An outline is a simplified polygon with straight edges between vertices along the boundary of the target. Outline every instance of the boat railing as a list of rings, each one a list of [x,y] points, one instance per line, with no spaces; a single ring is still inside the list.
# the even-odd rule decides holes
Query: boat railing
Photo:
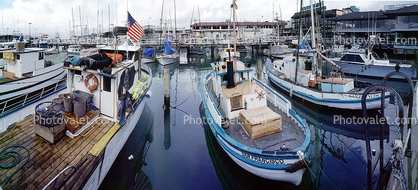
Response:
[[[287,116],[291,116],[290,115],[289,111],[292,109],[291,102],[270,87],[266,85],[257,79],[253,78],[253,82],[254,80],[256,84],[264,89],[267,100],[274,104],[274,106],[279,107],[282,111],[286,113]]]
[[[66,78],[64,78],[51,85],[43,87],[43,88],[38,91],[41,91],[36,93],[32,92],[31,92],[17,96],[0,103],[0,117],[2,117],[14,111],[19,109],[19,108],[24,106],[30,104],[36,100],[45,96],[53,92],[56,92],[62,89],[66,86]]]
[[[206,80],[204,84],[204,99],[206,100],[206,104],[208,108],[210,113],[212,116],[213,120],[209,118],[207,118],[209,122],[214,122],[221,126],[223,119],[223,117],[221,113],[216,106],[215,107],[214,101],[210,95],[209,96],[209,91],[207,83],[208,83],[210,77],[212,77],[210,73],[208,76],[207,74]],[[216,115],[213,114],[215,113]]]

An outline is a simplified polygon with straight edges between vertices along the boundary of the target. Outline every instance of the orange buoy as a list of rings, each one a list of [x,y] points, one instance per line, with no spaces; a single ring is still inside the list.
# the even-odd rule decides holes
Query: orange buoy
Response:
[[[315,81],[314,80],[310,80],[308,85],[310,86],[308,87],[315,87]]]
[[[84,80],[84,83],[87,89],[91,91],[93,91],[97,89],[98,85],[98,81],[97,77],[92,74],[90,74],[86,76]],[[93,84],[90,85],[89,80],[91,79],[93,80]]]

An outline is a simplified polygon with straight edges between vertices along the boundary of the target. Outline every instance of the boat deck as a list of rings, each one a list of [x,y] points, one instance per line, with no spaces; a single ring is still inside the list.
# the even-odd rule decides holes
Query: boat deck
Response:
[[[285,144],[285,148],[294,149],[299,147],[304,143],[305,137],[303,133],[294,121],[278,108],[273,105],[272,103],[268,102],[267,105],[270,109],[282,116],[282,132],[275,133],[262,137],[253,139],[248,135],[243,126],[239,123],[237,118],[230,122],[229,128],[224,131],[232,138],[244,145],[253,148],[270,151],[278,151],[282,150],[283,144]]]
[[[15,167],[9,168],[0,168],[0,183],[2,188],[6,180],[11,175],[28,160],[29,161],[5,184],[5,189],[42,189],[58,174],[66,167],[72,165],[78,167],[77,171],[73,168],[66,170],[57,180],[55,187],[65,180],[64,189],[80,189],[88,179],[90,174],[96,167],[99,161],[103,158],[104,150],[100,150],[100,154],[96,157],[88,153],[98,141],[99,142],[106,133],[114,126],[114,122],[103,118],[99,118],[93,122],[89,128],[73,139],[69,137],[65,136],[55,144],[53,145],[48,142],[34,132],[34,116],[30,115],[4,132],[0,134],[0,150],[13,145],[21,145],[27,148],[30,153],[29,160],[27,150],[20,147],[15,147],[7,149],[6,151],[16,150],[21,156],[21,160]],[[0,160],[3,165],[10,165],[14,159],[10,156]],[[51,189],[51,186],[46,189]]]
[[[0,72],[4,73],[3,74],[3,76],[4,77],[0,78],[0,83],[2,83],[15,80],[19,78],[17,78],[15,77],[15,73],[10,72],[6,71],[4,71],[0,70]],[[22,76],[22,78],[25,78],[25,76]]]
[[[282,132],[275,133],[265,136],[253,139],[248,135],[243,126],[239,123],[238,118],[230,121],[229,128],[225,129],[225,133],[240,143],[246,146],[253,148],[270,151],[281,151],[284,143],[286,148],[293,149],[300,147],[303,143],[305,139],[305,136],[303,132],[292,119],[288,116],[281,110],[277,107],[274,106],[272,102],[267,101],[267,107],[281,116],[282,122]],[[215,106],[219,105],[219,102],[216,97],[213,93],[212,86],[212,81],[209,81],[208,84],[210,95],[215,102]],[[224,118],[225,116],[222,109],[219,109]]]

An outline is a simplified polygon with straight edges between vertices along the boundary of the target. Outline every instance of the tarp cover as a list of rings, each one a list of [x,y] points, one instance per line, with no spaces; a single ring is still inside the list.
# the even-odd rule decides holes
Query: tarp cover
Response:
[[[152,48],[147,48],[143,50],[143,55],[147,56],[152,57],[154,53],[154,49]]]
[[[303,40],[300,45],[299,48],[300,49],[306,49],[305,45],[306,46],[307,44],[307,49],[310,50],[312,50],[311,46],[309,45],[306,39],[303,39]]]
[[[164,52],[167,56],[169,54],[176,53],[176,51],[172,48],[171,47],[171,42],[169,41],[164,41]]]

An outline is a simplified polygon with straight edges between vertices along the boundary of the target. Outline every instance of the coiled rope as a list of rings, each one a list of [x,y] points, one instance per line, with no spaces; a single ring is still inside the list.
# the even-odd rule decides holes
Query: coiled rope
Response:
[[[28,161],[30,157],[30,151],[25,147],[21,145],[14,145],[7,147],[0,151],[0,160],[1,160],[7,157],[12,157],[14,158],[14,162],[12,164],[6,165],[2,165],[0,162],[0,168],[4,168],[6,169],[11,168],[15,166],[19,163],[21,159],[21,155],[16,151],[13,150],[9,151],[5,151],[8,149],[15,147],[20,147],[26,149],[28,153],[27,159],[24,164],[21,165],[13,174],[9,176],[3,185],[2,189],[4,189],[5,186],[12,176],[18,172]]]

